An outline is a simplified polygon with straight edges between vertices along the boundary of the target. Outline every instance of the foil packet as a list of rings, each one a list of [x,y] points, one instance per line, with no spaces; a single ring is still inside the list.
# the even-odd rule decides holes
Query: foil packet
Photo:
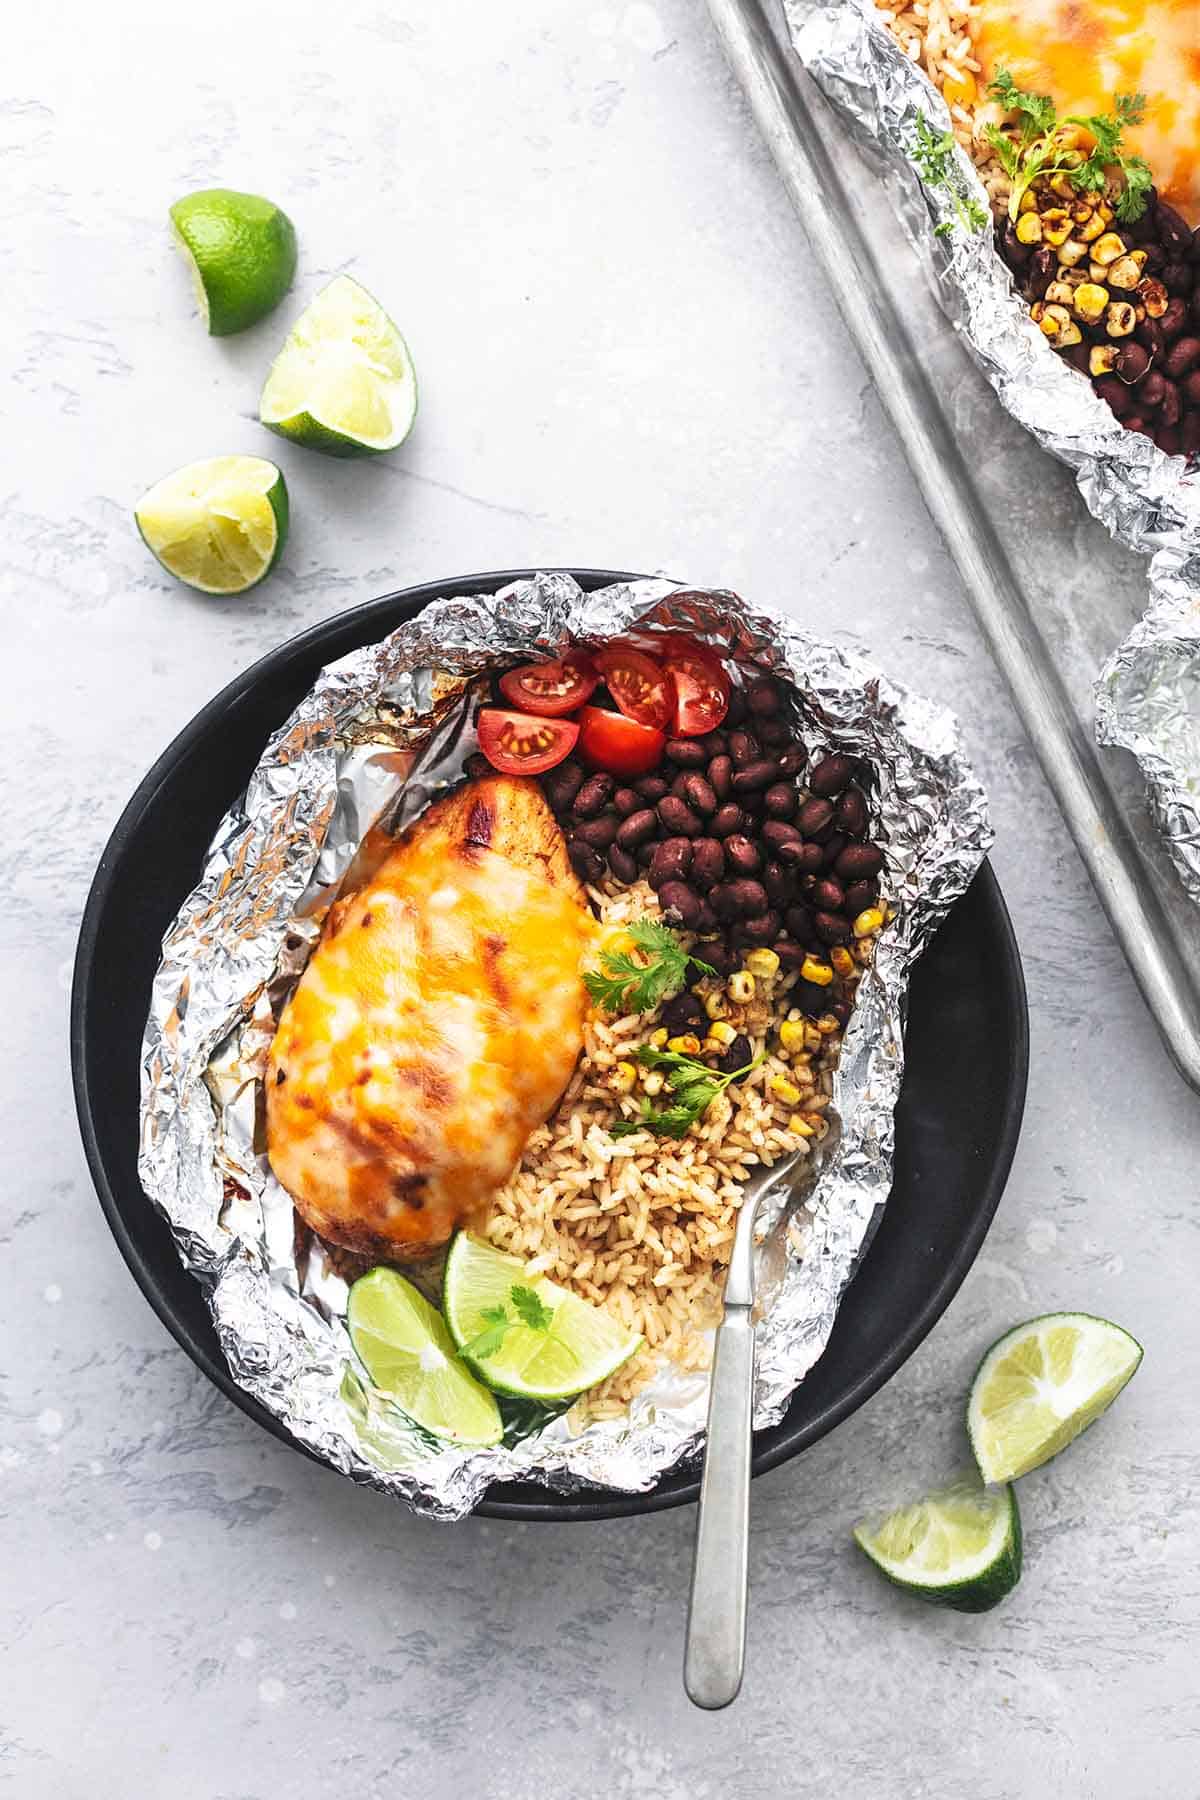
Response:
[[[888,32],[873,0],[785,0],[783,8],[793,48],[822,90],[851,121],[885,178],[908,234],[933,265],[939,302],[1005,407],[1052,454],[1071,468],[1087,508],[1122,544],[1149,557],[1150,605],[1098,675],[1096,733],[1099,743],[1127,748],[1136,756],[1146,781],[1150,806],[1186,890],[1200,902],[1200,666],[1197,661],[1197,609],[1200,605],[1200,468],[1161,451],[1147,437],[1125,430],[1093,389],[1050,348],[1014,285],[990,233],[963,230],[948,193],[925,183],[912,156],[921,117],[938,133],[950,130],[950,113],[935,86]],[[988,198],[969,155],[958,145],[953,153],[962,192],[987,209]]]
[[[622,583],[587,593],[568,575],[548,573],[517,581],[497,594],[444,597],[378,642],[333,663],[267,746],[246,791],[221,823],[199,881],[165,937],[144,1039],[139,1170],[144,1189],[170,1222],[182,1261],[204,1286],[223,1352],[237,1382],[275,1415],[297,1441],[349,1476],[394,1494],[419,1512],[448,1521],[465,1515],[493,1482],[530,1478],[562,1492],[593,1486],[640,1492],[701,1447],[709,1378],[663,1365],[624,1416],[574,1429],[566,1416],[517,1418],[496,1448],[467,1450],[433,1442],[375,1392],[356,1362],[344,1321],[348,1289],[332,1253],[302,1230],[261,1149],[261,1080],[279,1009],[319,935],[321,920],[340,888],[355,883],[355,860],[368,833],[395,834],[460,777],[477,740],[471,723],[473,682],[495,668],[639,629],[688,631],[748,668],[779,671],[796,685],[800,735],[810,749],[834,746],[868,759],[876,773],[874,838],[886,848],[885,892],[897,915],[881,936],[844,1036],[831,1106],[837,1123],[799,1209],[784,1209],[759,1247],[760,1299],[755,1425],[772,1425],[826,1344],[838,1304],[892,1184],[893,1114],[903,1070],[902,1016],[909,968],[976,871],[992,839],[983,791],[965,758],[953,716],[892,683],[857,654],[812,639],[784,616],[751,607],[731,593],[682,590],[663,580]]]

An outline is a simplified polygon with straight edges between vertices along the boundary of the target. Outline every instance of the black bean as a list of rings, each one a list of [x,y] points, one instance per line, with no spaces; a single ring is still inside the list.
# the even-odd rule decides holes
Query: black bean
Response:
[[[822,853],[821,868],[833,868],[842,850],[846,845],[847,840],[844,834],[839,832],[835,832],[823,840],[821,845]]]
[[[707,774],[708,780],[719,800],[727,800],[731,792],[731,780],[734,767],[731,756],[723,753],[712,759],[708,767]]]
[[[1160,278],[1170,295],[1190,296],[1194,286],[1194,271],[1187,262],[1174,258],[1164,266]]]
[[[734,803],[727,803],[720,806],[717,812],[708,823],[708,829],[711,835],[718,838],[726,838],[730,835],[742,831],[745,824],[745,818],[741,808]]]
[[[642,808],[628,815],[620,825],[615,835],[616,841],[625,851],[631,851],[649,838],[657,831],[658,818],[653,808]]]
[[[585,771],[578,763],[569,758],[543,776],[543,786],[547,799],[553,810],[561,813],[570,809],[585,781]]]
[[[773,719],[759,725],[758,734],[762,743],[765,748],[778,752],[791,743],[793,734],[790,726],[784,719]]]
[[[701,896],[698,915],[693,929],[701,934],[708,933],[715,933],[718,929],[718,921],[711,907],[705,899]],[[709,960],[706,956],[703,960]]]
[[[783,820],[791,819],[797,810],[798,798],[794,786],[788,781],[774,783],[763,792],[764,811],[772,818]]]
[[[759,759],[747,762],[736,768],[732,778],[733,793],[739,797],[763,790],[777,782],[779,775],[779,764],[773,760]]]
[[[1177,426],[1182,415],[1182,403],[1179,389],[1173,381],[1167,380],[1159,407],[1159,423],[1161,429],[1172,429]]]
[[[495,770],[486,757],[476,751],[465,760],[464,767],[465,774],[472,779],[480,779],[494,774]],[[549,796],[551,806],[556,810],[560,810],[554,800]],[[550,780],[548,775],[545,779]]]
[[[839,912],[845,904],[845,890],[837,880],[831,877],[824,877],[815,882],[810,897],[812,905],[819,910],[827,912]]]
[[[861,789],[851,786],[846,789],[837,800],[834,817],[835,830],[852,837],[859,837],[865,832],[868,820],[867,804]]]
[[[1188,312],[1188,303],[1182,296],[1172,296],[1158,322],[1165,341],[1169,342],[1182,334],[1186,327]]]
[[[876,846],[869,843],[848,845],[840,854],[835,865],[835,871],[838,877],[846,882],[874,878],[883,867],[883,852]]]
[[[801,832],[796,825],[781,819],[769,819],[762,824],[761,833],[762,841],[779,853],[786,844],[797,848],[803,843]]]
[[[762,880],[772,906],[779,907],[789,898],[792,890],[791,883],[785,870],[778,861],[767,861],[762,872]]]
[[[785,924],[792,937],[802,943],[808,943],[812,934],[812,912],[805,904],[795,903],[785,911]]]
[[[675,738],[667,741],[664,752],[666,759],[678,767],[698,769],[704,767],[709,759],[699,741],[694,738]]]
[[[720,976],[725,977],[732,973],[739,965],[739,958],[732,948],[720,939],[705,943],[699,951],[702,960],[708,963]]]
[[[799,875],[811,874],[822,866],[824,854],[821,844],[788,841],[773,847],[778,858],[787,866],[791,867]]]
[[[743,1034],[738,1034],[718,1060],[717,1066],[723,1074],[733,1074],[746,1067],[753,1060],[753,1052],[748,1038]]]
[[[657,891],[665,882],[685,878],[690,868],[693,848],[687,839],[676,837],[661,841],[652,847],[653,852],[649,862],[648,880]]]
[[[671,1035],[681,1035],[691,1032],[703,1033],[707,1026],[707,1019],[702,1005],[694,993],[684,991],[665,1003],[661,1011],[660,1022]]]
[[[732,728],[742,724],[747,716],[747,709],[744,690],[735,686],[731,692],[728,709],[723,723],[727,731]]]
[[[813,926],[817,937],[826,944],[834,944],[845,943],[850,937],[850,925],[846,919],[827,911],[819,911],[814,914]]]
[[[692,770],[680,770],[672,780],[669,792],[686,802],[686,783],[689,777],[697,772]]]
[[[726,754],[728,750],[728,736],[723,730],[715,730],[695,739],[709,758]]]
[[[703,830],[701,818],[677,795],[669,794],[658,802],[657,813],[666,831],[673,836],[698,837]]]
[[[1185,257],[1191,253],[1192,235],[1190,228],[1178,212],[1165,201],[1159,200],[1155,215],[1158,237],[1169,257]]]
[[[1178,338],[1167,350],[1163,365],[1166,375],[1175,381],[1188,374],[1200,361],[1200,336],[1185,335]],[[1138,389],[1140,399],[1142,389]]]
[[[829,1009],[829,988],[802,978],[789,990],[788,999],[800,1008],[809,1018],[817,1018]]]
[[[596,816],[605,808],[614,792],[616,784],[610,774],[598,773],[591,776],[583,783],[574,799],[574,809],[579,818],[588,819]]]
[[[877,885],[871,881],[861,880],[849,885],[845,890],[845,909],[850,917],[855,917],[865,908],[874,904],[878,894]]]
[[[659,901],[665,921],[670,925],[689,929],[695,926],[700,916],[700,898],[688,884],[681,880],[672,880],[665,883],[658,891]]]
[[[752,875],[758,872],[763,860],[760,849],[751,839],[741,834],[734,834],[724,840],[724,849],[725,857],[731,869],[740,874]]]
[[[807,754],[802,745],[792,745],[782,753],[778,760],[782,774],[789,777],[799,774],[804,770],[807,764]]]
[[[707,890],[723,879],[725,871],[725,852],[721,842],[713,838],[700,838],[695,841],[692,848],[691,879],[702,890]]]
[[[736,768],[740,768],[751,762],[761,758],[761,747],[757,738],[752,732],[740,729],[732,731],[728,734],[729,752]]]
[[[656,774],[650,774],[639,779],[633,784],[636,792],[643,799],[652,804],[657,803],[669,790],[669,781]]]
[[[802,804],[797,817],[797,823],[804,836],[815,839],[828,834],[833,828],[834,806],[828,798],[815,796]]]
[[[642,798],[634,789],[627,787],[620,787],[615,790],[612,802],[618,813],[625,817],[632,815],[639,810],[643,803]]]
[[[746,940],[755,947],[769,945],[778,934],[780,927],[780,916],[776,910],[769,910],[765,913],[745,921],[741,928]]]
[[[812,794],[827,798],[839,795],[853,777],[854,763],[850,757],[840,753],[832,753],[815,764],[809,776],[807,785]]]
[[[782,696],[778,683],[768,675],[756,679],[750,683],[746,691],[746,699],[749,710],[756,718],[766,719],[772,717],[780,711],[782,704]]]
[[[724,884],[718,891],[726,894],[735,910],[734,917],[755,917],[768,910],[766,890],[759,881],[744,876]]]
[[[772,947],[780,960],[781,967],[786,970],[794,970],[800,968],[807,954],[803,946],[787,939],[781,939],[776,941]]]
[[[604,878],[605,864],[599,853],[584,843],[574,840],[568,843],[568,855],[575,872],[584,882],[594,885]]]
[[[684,798],[693,810],[706,817],[716,813],[718,806],[718,799],[710,783],[698,772],[690,772],[684,778]]]
[[[606,851],[617,837],[620,821],[615,813],[605,813],[598,818],[585,820],[577,825],[575,832],[575,840],[583,843],[597,851]]]
[[[627,885],[631,885],[638,879],[638,865],[633,855],[621,848],[618,844],[614,844],[608,852],[608,862],[610,870],[619,880]]]

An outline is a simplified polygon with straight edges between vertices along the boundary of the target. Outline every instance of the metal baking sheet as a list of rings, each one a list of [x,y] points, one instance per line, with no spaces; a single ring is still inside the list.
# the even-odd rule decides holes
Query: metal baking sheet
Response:
[[[1200,914],[1174,873],[1147,809],[1140,773],[1125,752],[1098,750],[1092,731],[1094,678],[1147,604],[1147,563],[1116,545],[1087,514],[1068,471],[1047,456],[1001,408],[938,306],[929,276],[894,212],[884,184],[785,42],[782,18],[770,0],[708,0],[710,14],[846,323],[900,439],[932,517],[943,534],[977,618],[1113,929],[1179,1072],[1200,1092]]]

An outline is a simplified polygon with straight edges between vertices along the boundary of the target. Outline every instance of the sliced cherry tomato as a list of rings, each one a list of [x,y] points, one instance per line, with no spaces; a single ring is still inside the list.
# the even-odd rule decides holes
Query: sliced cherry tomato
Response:
[[[478,717],[479,749],[495,769],[504,774],[535,775],[555,767],[571,753],[580,734],[580,727],[572,721],[537,717],[524,713],[484,707]]]
[[[715,653],[687,638],[671,637],[664,647],[663,655],[665,667],[673,682],[677,701],[673,725],[674,732],[681,736],[702,735],[717,728],[728,712],[731,689],[730,678]]]
[[[516,708],[537,716],[556,717],[572,713],[588,699],[599,683],[600,677],[587,653],[581,650],[570,650],[562,659],[529,664],[508,671],[500,677],[499,686],[504,696]]]
[[[657,660],[629,643],[618,640],[602,647],[595,655],[595,662],[616,704],[625,716],[644,726],[660,730],[668,726],[674,716],[675,698],[670,678]]]
[[[581,756],[590,766],[615,775],[634,777],[648,772],[661,761],[666,741],[665,732],[639,723],[629,716],[586,705],[580,715],[579,751]]]

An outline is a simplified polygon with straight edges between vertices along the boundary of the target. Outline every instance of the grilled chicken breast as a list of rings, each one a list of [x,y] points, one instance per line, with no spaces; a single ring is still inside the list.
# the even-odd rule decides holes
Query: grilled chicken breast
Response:
[[[269,1058],[266,1091],[267,1142],[271,1166],[301,1215],[321,1236],[357,1252],[399,1259],[445,1242],[457,1226],[475,1216],[510,1175],[532,1130],[550,1116],[581,1053],[586,998],[580,968],[595,927],[558,827],[535,782],[496,776],[473,782],[433,805],[400,840],[363,888],[332,908],[321,939],[283,1012]]]

